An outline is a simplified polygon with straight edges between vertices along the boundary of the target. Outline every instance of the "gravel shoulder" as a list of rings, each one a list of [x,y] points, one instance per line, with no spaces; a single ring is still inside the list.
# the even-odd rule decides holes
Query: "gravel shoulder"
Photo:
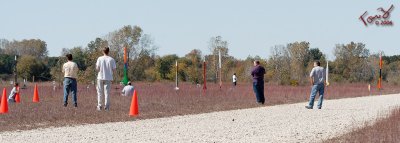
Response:
[[[391,94],[393,95],[373,96],[332,100],[325,100],[322,110],[314,109],[309,111],[303,107],[308,103],[302,103],[281,105],[229,111],[163,118],[112,123],[83,125],[77,126],[39,129],[24,131],[0,132],[0,142],[15,142],[19,143],[24,142],[316,142],[344,134],[348,132],[353,128],[365,125],[365,121],[372,123],[376,119],[383,115],[388,114],[390,110],[400,105],[400,94]]]

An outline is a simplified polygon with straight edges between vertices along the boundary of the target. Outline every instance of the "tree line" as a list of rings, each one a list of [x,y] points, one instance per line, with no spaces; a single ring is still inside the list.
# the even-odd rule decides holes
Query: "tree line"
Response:
[[[303,85],[307,83],[308,75],[313,66],[312,62],[319,59],[324,67],[328,61],[325,54],[318,49],[310,47],[310,43],[306,41],[300,41],[291,43],[284,45],[277,45],[270,48],[266,48],[271,54],[266,60],[258,56],[249,56],[245,59],[237,59],[229,54],[229,43],[220,36],[211,37],[208,43],[208,51],[205,53],[198,49],[194,49],[182,57],[175,54],[161,56],[156,54],[158,47],[154,44],[154,40],[149,34],[145,34],[140,26],[132,26],[128,25],[121,28],[101,37],[96,38],[83,47],[63,48],[60,56],[54,57],[49,57],[46,42],[39,39],[25,39],[20,41],[14,40],[0,39],[0,78],[4,80],[8,80],[12,79],[15,65],[20,79],[34,80],[47,81],[53,80],[61,82],[63,78],[61,71],[62,64],[66,61],[65,54],[71,53],[80,70],[78,81],[81,83],[92,83],[96,77],[95,64],[98,57],[102,55],[101,48],[108,46],[111,50],[111,55],[116,60],[117,68],[114,79],[121,82],[123,75],[123,48],[127,46],[129,55],[128,66],[128,76],[131,81],[170,81],[174,80],[177,72],[179,80],[196,84],[203,82],[203,62],[206,62],[207,71],[206,80],[210,82],[217,82],[221,75],[223,82],[231,82],[231,76],[235,73],[240,81],[247,82],[251,81],[250,73],[254,60],[259,60],[267,71],[265,78],[267,82],[285,85]],[[364,43],[351,42],[346,44],[336,44],[333,52],[335,57],[333,61],[329,61],[330,78],[331,82],[363,82],[374,83],[378,77],[379,67],[379,54],[371,54]],[[394,56],[383,56],[384,66],[383,71],[383,80],[397,85],[400,78],[399,74],[400,56],[396,55]],[[221,74],[219,76],[219,51],[221,54],[222,63]],[[178,70],[176,72],[175,63],[178,60]],[[18,62],[14,61],[17,54]]]

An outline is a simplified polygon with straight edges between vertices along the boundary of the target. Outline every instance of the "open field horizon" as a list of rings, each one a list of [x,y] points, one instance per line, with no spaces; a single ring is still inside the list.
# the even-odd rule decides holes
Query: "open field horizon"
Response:
[[[259,107],[261,106],[256,104],[255,97],[251,85],[246,83],[240,83],[235,88],[227,83],[221,90],[217,84],[209,83],[205,95],[201,87],[188,83],[181,83],[179,92],[174,90],[175,84],[171,82],[169,83],[133,83],[138,92],[139,102],[139,116],[135,117],[128,117],[129,109],[131,101],[131,96],[128,97],[120,96],[120,89],[115,89],[120,85],[113,85],[111,99],[111,110],[108,112],[100,112],[96,111],[97,97],[96,91],[93,86],[79,85],[78,90],[78,108],[73,108],[70,103],[68,107],[62,107],[62,100],[63,92],[61,88],[57,88],[53,92],[53,87],[51,83],[38,83],[39,91],[40,103],[32,103],[33,89],[31,84],[25,89],[21,90],[21,103],[9,103],[9,113],[0,116],[0,125],[1,131],[26,130],[39,128],[80,125],[85,124],[93,124],[111,122],[130,121],[182,115],[194,114]],[[271,85],[265,84],[266,106],[303,102],[308,101],[309,98],[310,86],[287,86]],[[325,99],[332,99],[356,97],[369,95],[367,84],[333,84],[327,88]],[[371,95],[400,93],[400,87],[391,85],[384,84],[384,89],[380,93],[376,90],[372,90]],[[8,93],[12,88],[8,87]],[[71,97],[68,102],[71,103]]]

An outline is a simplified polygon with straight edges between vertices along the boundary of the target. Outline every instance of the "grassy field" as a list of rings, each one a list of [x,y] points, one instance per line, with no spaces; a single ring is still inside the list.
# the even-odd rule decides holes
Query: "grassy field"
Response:
[[[366,122],[364,127],[359,128],[355,129],[351,132],[342,136],[336,137],[332,139],[323,142],[328,143],[353,142],[362,143],[376,143],[380,142],[391,143],[399,143],[400,141],[400,107],[395,108],[390,114],[384,115],[383,114],[383,118],[378,119],[373,125],[367,124]]]
[[[73,108],[70,96],[69,107],[63,107],[63,92],[61,87],[57,87],[55,91],[50,83],[38,83],[39,89],[40,103],[32,103],[33,89],[33,85],[29,85],[27,89],[21,90],[21,103],[15,104],[9,103],[9,114],[0,114],[0,127],[1,131],[23,130],[54,126],[66,126],[97,123],[128,121],[181,115],[205,113],[209,112],[249,108],[257,107],[261,105],[256,104],[251,84],[247,83],[241,83],[234,87],[227,83],[221,90],[217,84],[208,84],[208,88],[206,92],[202,92],[202,87],[187,83],[181,83],[179,92],[174,90],[174,83],[133,83],[138,92],[140,116],[136,117],[128,117],[131,97],[120,96],[121,87],[113,84],[111,100],[111,110],[107,112],[103,111],[96,111],[97,97],[95,88],[91,85],[87,89],[87,85],[79,85],[78,90],[78,108]],[[286,86],[270,85],[266,84],[265,87],[266,102],[267,106],[281,104],[303,102],[309,99],[310,86]],[[325,95],[325,99],[332,99],[365,96],[370,95],[366,84],[342,84],[329,86]],[[396,93],[400,93],[400,87],[396,86],[384,85],[385,89],[380,92],[373,90],[371,95]],[[7,93],[11,91],[11,86],[7,86]],[[0,86],[2,90],[5,86]]]

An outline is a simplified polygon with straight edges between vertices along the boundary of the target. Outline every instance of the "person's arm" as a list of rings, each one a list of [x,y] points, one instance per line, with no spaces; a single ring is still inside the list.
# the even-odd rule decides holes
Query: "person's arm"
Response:
[[[115,60],[112,60],[112,68],[113,72],[116,72],[116,64]]]
[[[96,66],[96,71],[99,71],[100,67],[99,68],[100,64],[99,60],[98,58],[95,66]]]
[[[123,95],[126,91],[125,90],[125,86],[122,91],[121,91]]]
[[[62,67],[61,71],[63,72],[61,73],[65,73],[65,72],[64,69],[65,71],[64,65],[65,67],[65,63]]]
[[[311,78],[309,78],[310,80],[311,85],[314,85],[314,79],[313,81],[314,73],[314,69],[312,69],[312,70],[309,77]]]
[[[310,79],[311,86],[312,85],[314,85],[314,82],[313,77],[308,78]]]
[[[263,75],[266,74],[266,71],[264,67],[263,70]]]
[[[79,69],[78,65],[75,63],[74,64],[74,72],[77,76],[78,75]],[[76,78],[77,78],[77,77],[76,76]]]

